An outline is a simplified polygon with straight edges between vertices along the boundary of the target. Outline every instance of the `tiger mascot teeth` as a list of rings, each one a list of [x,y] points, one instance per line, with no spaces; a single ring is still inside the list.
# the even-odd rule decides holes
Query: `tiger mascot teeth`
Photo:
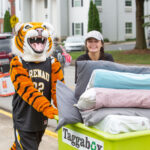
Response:
[[[60,64],[55,57],[50,56],[52,44],[52,36],[54,32],[53,28],[50,24],[46,23],[31,22],[29,23],[18,23],[15,27],[15,35],[13,39],[12,45],[12,52],[14,56],[10,64],[10,76],[15,89],[15,93],[13,97],[13,119],[15,134],[15,141],[13,145],[9,150],[22,149],[39,149],[34,145],[39,145],[40,141],[47,125],[48,118],[53,119],[54,115],[58,115],[58,110],[51,105],[51,98],[53,99],[53,103],[57,108],[56,93],[56,84],[57,80],[64,82],[63,72]],[[36,144],[34,143],[36,139],[38,139]],[[34,137],[32,137],[35,131]],[[27,139],[30,138],[30,140]]]

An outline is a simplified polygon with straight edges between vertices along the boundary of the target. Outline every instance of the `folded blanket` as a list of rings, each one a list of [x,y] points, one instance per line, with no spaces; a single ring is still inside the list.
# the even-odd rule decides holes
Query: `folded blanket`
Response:
[[[137,74],[124,72],[120,72],[112,71],[101,69],[95,69],[92,74],[89,82],[87,86],[87,89],[93,87],[113,88],[116,89],[150,89],[150,74]]]
[[[102,108],[100,109],[94,110],[80,111],[81,115],[82,115],[83,121],[86,126],[91,126],[95,125],[105,118],[108,115],[117,115],[134,116],[138,116],[145,117],[149,119],[150,119],[150,109],[140,108]]]
[[[116,134],[129,132],[136,131],[149,130],[150,128],[150,121],[149,119],[145,117],[133,116],[116,115],[109,115],[107,116],[101,121],[95,125],[92,127],[94,127],[105,132],[111,133],[112,134]]]
[[[93,88],[86,90],[80,97],[80,98],[77,104],[75,104],[76,107],[82,110],[96,109],[104,107],[135,107],[146,108],[150,108],[150,90],[146,90],[126,89],[116,89],[98,88]]]

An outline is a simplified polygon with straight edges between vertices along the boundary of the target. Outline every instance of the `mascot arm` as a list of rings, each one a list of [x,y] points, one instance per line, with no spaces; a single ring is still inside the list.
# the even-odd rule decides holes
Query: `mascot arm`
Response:
[[[52,65],[51,80],[51,88],[52,86],[51,91],[51,96],[53,100],[54,105],[57,107],[56,92],[56,86],[57,80],[59,80],[63,82],[64,84],[64,79],[63,72],[61,68],[60,62],[56,60],[58,59],[55,58],[53,59],[52,60]]]
[[[57,109],[54,108],[50,103],[48,99],[44,96],[35,88],[34,89],[34,85],[30,77],[29,76],[27,69],[23,68],[23,64],[20,62],[18,57],[17,56],[13,58],[10,64],[10,74],[12,82],[16,91],[21,97],[21,98],[34,108],[36,110],[39,112],[40,112],[44,113],[42,114],[49,118],[53,119],[55,114],[56,116],[58,113]]]

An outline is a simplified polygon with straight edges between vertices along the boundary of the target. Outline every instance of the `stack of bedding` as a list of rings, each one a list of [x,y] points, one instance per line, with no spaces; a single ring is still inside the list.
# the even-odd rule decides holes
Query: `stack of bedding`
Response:
[[[119,72],[101,69],[98,69],[94,70],[89,81],[89,82],[85,91],[80,97],[78,103],[74,105],[79,109],[83,111],[91,110],[95,110],[103,108],[145,108],[149,109],[150,107],[150,75],[148,74],[138,74],[123,72]],[[122,133],[123,132],[136,131],[150,129],[150,122],[148,118],[144,117],[134,116],[116,115],[112,115],[110,114],[93,126],[101,130],[114,134]]]
[[[150,77],[150,67],[136,66],[129,66],[107,61],[78,61],[77,64],[77,78],[78,76],[76,87],[74,92],[64,84],[58,81],[56,89],[57,103],[59,114],[59,120],[57,130],[63,126],[67,124],[72,124],[80,122],[85,124],[87,126],[93,126],[107,132],[114,134],[118,133],[149,129],[150,111],[149,99]],[[100,74],[96,69],[100,69]],[[109,128],[111,124],[111,128]]]

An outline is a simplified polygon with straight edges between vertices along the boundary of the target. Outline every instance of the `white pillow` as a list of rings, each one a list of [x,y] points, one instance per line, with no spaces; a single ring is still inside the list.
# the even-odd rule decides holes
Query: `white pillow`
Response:
[[[78,103],[73,105],[75,106],[79,109],[83,110],[87,110],[95,108],[96,104],[96,90],[95,92],[94,88],[93,88],[86,90],[80,97]]]
[[[149,119],[145,117],[133,116],[116,115],[109,115],[107,116],[101,121],[97,124],[92,127],[94,127],[105,132],[111,133],[112,134],[116,134],[130,132],[134,131],[149,130],[150,128],[150,121]]]

